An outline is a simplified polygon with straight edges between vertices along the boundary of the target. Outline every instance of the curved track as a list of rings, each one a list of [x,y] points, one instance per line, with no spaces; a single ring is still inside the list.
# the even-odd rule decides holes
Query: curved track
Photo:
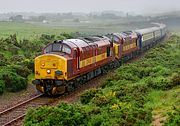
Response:
[[[80,94],[85,90],[92,88],[96,88],[101,85],[102,81],[110,74],[112,74],[110,71],[109,73],[102,76],[97,77],[88,82],[84,84],[79,86],[75,91],[71,92],[68,94],[59,96],[54,98],[48,97],[43,97],[43,95],[42,94],[34,96],[34,97],[27,100],[19,104],[15,105],[12,107],[0,112],[0,126],[18,126],[22,125],[22,121],[24,118],[26,114],[27,109],[29,108],[33,108],[45,105],[56,105],[60,102],[64,102],[71,103],[78,101],[79,99]]]
[[[0,126],[5,126],[9,125],[18,120],[23,118],[25,116],[26,110],[30,107],[35,107],[40,105],[44,105],[47,104],[47,100],[45,100],[42,98],[42,94],[38,94],[40,95],[37,95],[25,101],[23,101],[23,102],[13,106],[14,107],[11,107],[5,110],[0,112]]]

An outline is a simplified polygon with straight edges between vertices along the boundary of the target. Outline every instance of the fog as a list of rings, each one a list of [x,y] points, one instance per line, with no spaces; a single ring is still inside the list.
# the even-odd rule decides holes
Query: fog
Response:
[[[132,12],[138,14],[159,13],[171,11],[175,11],[180,10],[180,1],[178,0],[128,0],[0,0],[0,13],[15,12],[39,12],[37,13],[46,12],[60,12],[58,13],[67,12],[82,12],[86,13],[93,12],[97,12],[107,10],[111,10],[127,12]]]

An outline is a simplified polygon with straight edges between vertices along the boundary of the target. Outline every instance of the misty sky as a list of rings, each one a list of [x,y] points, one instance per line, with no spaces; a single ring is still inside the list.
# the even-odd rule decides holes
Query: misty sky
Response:
[[[112,10],[128,12],[133,12],[138,14],[153,13],[159,13],[163,12],[180,10],[180,0],[0,0],[0,13],[9,12],[61,12],[94,12],[106,10]]]

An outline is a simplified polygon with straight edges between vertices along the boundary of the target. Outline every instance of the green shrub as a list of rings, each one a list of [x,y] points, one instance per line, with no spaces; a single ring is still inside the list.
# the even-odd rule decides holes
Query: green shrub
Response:
[[[105,115],[106,113],[102,114],[99,114],[91,116],[91,117],[88,121],[88,125],[91,126],[99,126],[104,125],[105,121],[106,122],[108,121],[106,120],[108,116]]]
[[[62,36],[66,38],[66,39],[70,39],[73,38],[70,34],[66,33],[61,33],[60,36]]]
[[[90,102],[93,97],[94,99],[95,95],[100,91],[96,89],[91,89],[86,91],[80,96],[80,100],[82,104],[86,104]]]
[[[26,88],[27,86],[27,79],[24,78],[14,73],[9,71],[5,71],[4,73],[1,73],[0,78],[1,79],[4,81],[6,90],[12,92],[20,91],[21,90]]]
[[[8,51],[12,53],[12,55],[18,55],[18,50],[19,52],[20,48],[14,45],[9,45],[8,47]]]
[[[176,73],[175,72],[172,76],[171,81],[172,79],[172,83],[175,87],[177,85],[180,85],[180,74]]]
[[[105,96],[95,96],[93,100],[93,104],[94,102],[97,106],[101,106],[106,105],[110,102],[108,98]]]
[[[55,35],[43,34],[42,34],[40,38],[38,39],[45,44],[49,44],[47,43],[51,42],[55,40]]]
[[[27,67],[22,65],[23,66],[18,65],[14,65],[10,67],[12,67],[12,69],[14,69],[16,73],[22,77],[27,78],[28,76],[31,72]]]
[[[156,75],[156,77],[161,76],[167,76],[171,74],[171,70],[166,68],[167,67],[164,67],[160,65],[157,66],[152,69],[152,74],[150,75],[155,77]]]
[[[7,57],[6,59],[5,54],[0,52],[0,60],[1,58],[0,62],[0,66],[4,66],[8,64],[7,61]]]
[[[170,89],[176,85],[173,85],[173,84],[170,79],[166,78],[162,76],[158,76],[160,77],[153,78],[149,78],[147,81],[148,87],[153,88],[151,89],[164,90]]]
[[[120,101],[125,102],[131,102],[136,105],[139,106],[141,106],[142,107],[145,101],[145,96],[148,92],[149,91],[149,87],[147,85],[143,84],[138,84],[134,85],[131,85],[127,86],[129,85],[124,86],[126,85],[121,86],[116,89],[116,95],[115,95]]]
[[[3,80],[0,80],[0,95],[3,94],[5,87],[5,85]]]
[[[34,72],[34,59],[26,59],[22,60],[22,61],[17,64],[20,65],[24,66],[33,72]]]
[[[36,110],[31,109],[29,110],[27,115],[25,118],[24,122],[24,126],[30,126],[34,125],[39,126],[48,126],[52,125],[61,126],[74,126],[81,125],[86,123],[86,114],[85,114],[83,109],[77,105],[69,105],[66,103],[62,103],[57,107],[48,107],[46,106],[37,108]]]
[[[25,58],[24,57],[23,55],[13,55],[10,60],[12,62],[16,63],[21,61]]]
[[[109,79],[105,80],[101,86],[102,88],[109,87],[114,85],[113,78],[107,78]]]
[[[165,121],[165,126],[179,126],[180,122],[180,108],[174,108],[174,111],[170,112],[168,112],[168,116],[169,116],[166,122]]]

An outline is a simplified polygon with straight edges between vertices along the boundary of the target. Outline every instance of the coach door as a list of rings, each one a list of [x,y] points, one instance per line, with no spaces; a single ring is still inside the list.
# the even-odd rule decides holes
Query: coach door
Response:
[[[138,33],[137,44],[138,48],[141,49],[142,47],[142,35]]]

